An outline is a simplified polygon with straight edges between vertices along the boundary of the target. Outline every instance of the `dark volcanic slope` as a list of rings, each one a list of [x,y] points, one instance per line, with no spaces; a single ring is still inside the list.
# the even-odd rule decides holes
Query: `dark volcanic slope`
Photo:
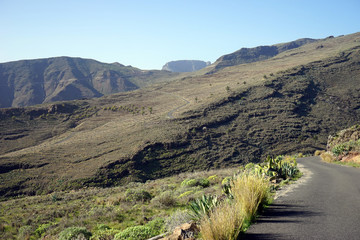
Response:
[[[4,197],[47,192],[57,190],[87,186],[111,186],[131,181],[144,181],[186,171],[202,170],[230,166],[251,161],[261,161],[266,155],[289,154],[298,152],[309,153],[317,149],[325,149],[328,135],[353,125],[360,120],[360,48],[357,35],[310,44],[296,50],[295,52],[305,52],[303,57],[301,54],[281,56],[258,63],[237,66],[224,69],[216,73],[197,77],[189,77],[160,86],[88,100],[50,104],[28,108],[4,109],[0,110],[0,147],[1,151],[0,162],[0,195]],[[184,104],[184,98],[189,100],[188,111],[177,115],[174,119],[165,119],[166,113]],[[201,105],[191,98],[203,92],[207,91],[201,101],[210,100]],[[212,88],[219,84],[222,94],[215,98],[211,98]],[[346,40],[341,48],[336,48],[326,53],[327,48]],[[294,60],[289,68],[271,68],[289,63]],[[239,83],[225,87],[234,81]],[[271,73],[269,69],[279,69]],[[312,58],[321,54],[321,58]],[[242,78],[243,74],[250,74]],[[325,46],[319,49],[320,44]],[[254,73],[257,77],[252,79]]]
[[[175,75],[164,71],[143,71],[136,68],[124,66],[118,63],[110,64],[102,63],[94,60],[77,58],[63,57],[55,58],[19,61],[0,64],[0,108],[9,107],[27,106],[56,101],[98,97],[108,94],[133,90],[148,84],[155,78],[158,78]]]
[[[216,68],[212,71],[216,71],[226,67],[233,66],[245,63],[249,63],[268,59],[282,52],[292,49],[297,48],[303,45],[317,41],[318,40],[307,38],[302,38],[304,39],[299,39],[291,42],[279,44],[268,46],[261,46],[253,48],[243,48],[233,53],[225,55],[221,57],[214,63],[215,67]]]
[[[173,120],[173,126],[181,126],[189,130],[170,142],[160,142],[149,145],[129,159],[123,159],[104,167],[90,180],[85,184],[100,186],[110,186],[118,183],[121,179],[128,178],[142,180],[158,178],[180,172],[229,166],[250,161],[259,161],[268,155],[288,154],[297,152],[312,153],[317,149],[325,149],[329,132],[336,131],[352,125],[360,119],[360,47],[342,53],[335,57],[301,66],[276,74],[270,79],[265,80],[263,85],[252,87],[246,91],[237,93],[200,111],[192,111],[187,113],[187,117]]]

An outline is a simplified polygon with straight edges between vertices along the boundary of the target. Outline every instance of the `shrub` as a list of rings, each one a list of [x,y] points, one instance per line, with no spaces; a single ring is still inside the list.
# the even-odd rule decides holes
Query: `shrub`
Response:
[[[210,183],[208,179],[204,179],[200,178],[202,179],[185,179],[181,184],[181,186],[186,187],[193,187],[200,186],[204,188],[209,187],[210,185]]]
[[[22,226],[19,230],[17,238],[19,240],[23,240],[30,239],[31,234],[33,231],[31,226]]]
[[[152,204],[157,207],[171,207],[176,205],[176,203],[177,203],[173,193],[171,191],[167,191],[153,198],[151,201]]]
[[[221,184],[224,185],[226,185],[230,183],[232,179],[232,177],[226,177],[222,180]]]
[[[42,224],[34,231],[36,232],[34,232],[37,237],[40,238],[42,237],[50,226],[52,226],[52,224]]]
[[[165,228],[165,220],[162,218],[156,218],[145,225],[151,229],[151,236],[155,236],[160,234],[164,232]]]
[[[104,229],[96,231],[90,239],[91,240],[113,240],[115,235],[120,232],[120,230],[112,229]]]
[[[215,182],[213,183],[217,182],[218,178],[220,178],[216,175],[211,175],[213,176],[210,176],[206,179],[210,182]]]
[[[150,193],[142,189],[132,190],[133,189],[128,189],[125,193],[125,195],[126,201],[133,202],[133,201],[137,201],[146,202],[151,200],[151,198],[152,198]]]
[[[335,147],[333,147],[331,151],[332,151],[332,153],[336,156],[338,156],[343,153],[343,152],[348,150],[347,146],[344,144],[340,144],[336,145]]]
[[[93,234],[86,229],[87,228],[81,227],[69,227],[62,231],[59,235],[59,240],[68,240],[85,239],[89,239],[92,235]]]
[[[119,233],[115,235],[114,240],[144,240],[149,238],[152,237],[152,231],[150,227],[146,226],[133,226],[135,227],[131,227],[127,228]]]
[[[178,198],[182,198],[187,196],[195,192],[193,191],[195,190],[190,190],[188,191],[187,191],[179,195]]]

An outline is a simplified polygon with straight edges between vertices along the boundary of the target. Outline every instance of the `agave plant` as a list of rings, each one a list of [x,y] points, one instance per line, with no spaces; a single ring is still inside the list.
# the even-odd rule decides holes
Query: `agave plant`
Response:
[[[193,201],[189,204],[189,208],[191,211],[191,213],[193,220],[197,221],[201,219],[201,218],[205,216],[209,216],[209,215],[213,208],[219,205],[220,204],[220,200],[217,196],[213,196],[209,195],[210,196],[203,195],[202,197],[197,199]]]

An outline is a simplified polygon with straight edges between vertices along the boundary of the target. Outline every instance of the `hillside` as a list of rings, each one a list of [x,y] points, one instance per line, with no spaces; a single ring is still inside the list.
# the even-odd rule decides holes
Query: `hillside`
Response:
[[[215,64],[214,62],[215,67],[213,71],[218,71],[216,70],[222,69],[226,67],[233,66],[241,64],[248,63],[265,60],[275,56],[285,51],[300,47],[300,46],[317,41],[316,39],[304,38],[300,39],[286,43],[277,44],[269,46],[260,46],[253,48],[242,48],[236,52],[225,55],[216,60]]]
[[[74,58],[66,57],[58,57],[54,58],[30,60],[25,60],[0,64],[0,108],[10,107],[29,106],[49,102],[97,97],[114,93],[129,91],[143,87],[153,83],[164,81],[164,78],[170,78],[176,74],[163,71],[145,71],[129,66],[125,66],[118,63],[108,64],[89,59]]]
[[[172,61],[165,64],[162,68],[162,70],[164,70],[174,72],[193,72],[202,69],[211,64],[212,63],[198,60],[179,60],[177,61]]]
[[[359,78],[360,74],[360,33],[340,37],[324,39],[282,52],[266,60],[232,66],[211,73],[201,70],[195,74],[129,92],[119,93],[92,99],[41,105],[36,107],[3,109],[1,113],[0,162],[0,192],[3,197],[14,196],[21,194],[39,194],[62,189],[81,188],[85,186],[115,186],[131,181],[144,181],[186,171],[203,170],[232,166],[251,161],[258,163],[264,156],[298,152],[309,153],[319,149],[325,149],[328,135],[350,126],[360,118]],[[175,119],[168,119],[170,111]]]

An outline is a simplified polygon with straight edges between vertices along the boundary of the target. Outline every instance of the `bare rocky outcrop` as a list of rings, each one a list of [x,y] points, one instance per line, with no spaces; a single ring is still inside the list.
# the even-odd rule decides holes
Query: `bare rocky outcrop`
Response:
[[[163,238],[160,239],[162,240],[195,240],[195,237],[198,232],[199,234],[199,229],[196,223],[192,222],[190,223],[185,223],[175,229],[171,235]]]
[[[198,60],[179,60],[177,61],[172,61],[165,64],[162,68],[162,70],[164,70],[174,72],[193,72],[201,69],[211,64],[212,63]]]

